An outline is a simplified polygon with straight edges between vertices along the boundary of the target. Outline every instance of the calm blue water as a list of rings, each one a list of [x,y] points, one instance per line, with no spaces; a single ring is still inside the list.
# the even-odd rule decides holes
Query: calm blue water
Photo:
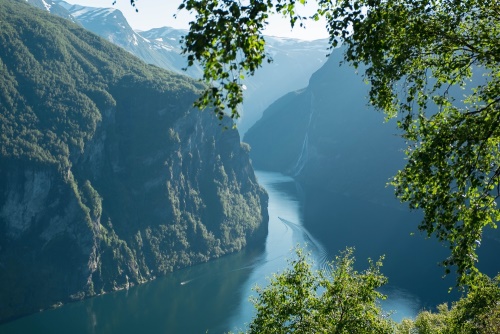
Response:
[[[220,333],[242,327],[251,319],[254,310],[248,299],[255,284],[265,285],[269,276],[285,267],[295,245],[303,243],[303,236],[300,229],[287,226],[277,217],[284,217],[295,224],[301,224],[302,220],[301,208],[294,191],[284,191],[277,188],[281,185],[289,185],[295,190],[293,180],[279,174],[259,173],[258,178],[270,194],[269,211],[270,217],[268,238],[265,245],[260,249],[247,249],[239,253],[173,273],[149,283],[129,289],[65,305],[57,309],[46,311],[22,318],[0,326],[0,334],[19,333],[76,333],[206,333]]]
[[[421,263],[428,263],[436,245],[429,247],[420,243],[412,244],[399,235],[400,231],[394,227],[394,220],[402,219],[406,215],[391,208],[382,208],[364,203],[365,209],[358,213],[349,206],[352,200],[340,197],[328,200],[314,199],[314,205],[308,203],[308,212],[304,212],[303,205],[296,183],[290,178],[277,173],[257,172],[259,181],[269,193],[269,232],[265,246],[260,249],[251,249],[210,262],[180,271],[146,284],[122,291],[63,306],[57,309],[34,314],[0,326],[0,333],[122,333],[219,333],[244,327],[252,317],[253,307],[248,300],[255,285],[265,286],[271,274],[283,270],[296,245],[307,245],[319,267],[347,246],[356,246],[356,256],[362,268],[366,267],[366,257],[376,258],[383,253],[387,254],[388,268],[382,270],[390,278],[390,284],[383,290],[390,297],[383,303],[385,310],[395,310],[393,317],[397,320],[415,315],[422,306],[436,302],[421,292],[436,280],[435,275],[441,272],[431,260],[431,272],[422,272]],[[373,220],[374,215],[387,217],[382,221]],[[345,223],[353,216],[362,221]],[[379,232],[385,228],[392,228],[396,231]],[[305,224],[305,218],[317,220]],[[440,293],[436,303],[443,301]],[[429,282],[424,279],[433,276]],[[399,254],[394,257],[390,252]]]

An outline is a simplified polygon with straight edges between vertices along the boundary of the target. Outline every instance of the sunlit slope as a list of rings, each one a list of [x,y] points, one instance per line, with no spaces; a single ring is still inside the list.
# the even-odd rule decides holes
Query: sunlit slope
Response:
[[[184,70],[187,66],[186,56],[182,54],[182,36],[186,34],[186,30],[167,27],[156,28],[146,31],[134,31],[121,12],[109,3],[96,3],[94,7],[75,5],[59,0],[51,0],[50,3],[39,0],[28,0],[29,3],[42,9],[77,22],[90,31],[123,48],[148,63],[196,78],[203,77],[203,69],[197,64]],[[272,65],[265,62],[255,76],[244,78],[243,83],[247,87],[244,93],[245,102],[241,110],[242,117],[238,121],[239,132],[243,133],[261,117],[263,111],[276,99],[287,92],[305,87],[311,74],[319,68],[326,60],[328,44],[327,39],[307,41],[290,38],[285,38],[266,36],[266,51],[268,56],[273,59]],[[165,16],[165,25],[169,24],[168,16]],[[137,15],[143,15],[140,11]]]
[[[238,132],[234,130],[223,131],[213,114],[190,109],[200,87],[194,80],[144,63],[127,52],[72,23],[27,5],[24,1],[1,0],[0,23],[0,257],[0,321],[69,301],[123,288],[153,279],[170,271],[237,251],[252,241],[262,241],[266,231],[267,195],[256,183],[246,147],[240,145]]]

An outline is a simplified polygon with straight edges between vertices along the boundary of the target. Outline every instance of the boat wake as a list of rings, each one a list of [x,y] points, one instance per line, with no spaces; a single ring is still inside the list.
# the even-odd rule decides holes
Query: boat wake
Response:
[[[329,264],[329,258],[328,253],[322,245],[302,226],[285,219],[281,217],[278,217],[285,226],[290,228],[294,232],[302,235],[306,243],[306,248],[310,250],[317,262],[318,267],[322,270],[329,272],[331,271]]]
[[[264,261],[260,258],[259,258],[250,262],[246,265],[233,269],[220,272],[214,275],[202,275],[180,282],[180,285],[183,286],[201,278],[205,278],[210,277],[209,279],[215,279],[215,277],[224,276],[225,276],[231,273],[244,270],[250,270],[265,263],[275,260],[275,259]]]
[[[318,268],[327,272],[330,272],[329,259],[328,253],[325,249],[305,228],[298,224],[292,222],[281,217],[278,217],[285,227],[286,231],[290,230],[306,242],[305,243],[304,247],[311,252]],[[218,273],[217,276],[224,275],[244,270],[251,270],[268,262],[276,261],[286,255],[281,255],[273,259],[265,260],[262,258],[255,259],[246,265],[230,270]],[[181,287],[207,275],[202,275],[197,277],[196,277],[180,282]]]

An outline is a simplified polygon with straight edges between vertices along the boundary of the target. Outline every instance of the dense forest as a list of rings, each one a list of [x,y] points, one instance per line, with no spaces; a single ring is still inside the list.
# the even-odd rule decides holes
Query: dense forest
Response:
[[[174,270],[240,250],[251,241],[261,243],[266,233],[267,195],[257,183],[249,160],[247,147],[240,144],[238,132],[231,129],[231,120],[219,120],[211,113],[203,113],[190,107],[203,86],[193,80],[144,63],[118,47],[68,21],[51,15],[20,1],[2,0],[0,18],[0,120],[0,262],[3,268],[0,274],[0,321],[72,300],[120,289],[150,280]]]

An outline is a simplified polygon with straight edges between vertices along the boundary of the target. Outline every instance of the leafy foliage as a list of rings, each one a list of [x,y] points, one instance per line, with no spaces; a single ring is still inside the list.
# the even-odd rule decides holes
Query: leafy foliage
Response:
[[[369,8],[364,19],[361,9],[352,19],[353,34],[345,38],[348,48],[346,59],[354,63],[361,62],[367,64],[366,77],[371,84],[370,95],[371,103],[391,116],[400,116],[399,126],[404,132],[403,137],[408,141],[408,163],[395,177],[392,183],[396,188],[396,194],[412,208],[423,208],[425,218],[419,227],[429,235],[434,234],[449,245],[451,256],[443,262],[446,266],[457,265],[460,283],[464,283],[477,272],[475,265],[477,261],[476,249],[480,244],[483,228],[487,226],[495,227],[500,215],[495,202],[499,195],[500,140],[499,123],[500,83],[498,37],[500,33],[498,2],[494,1],[388,1]],[[336,28],[348,29],[343,23],[337,24]],[[472,77],[484,74],[480,80]]]
[[[424,210],[424,219],[418,228],[448,244],[452,256],[442,262],[449,272],[451,266],[457,266],[459,284],[471,283],[470,277],[476,276],[477,248],[480,244],[484,227],[489,226],[495,228],[500,215],[496,202],[500,194],[500,126],[500,84],[499,61],[500,12],[498,0],[435,1],[428,0],[317,0],[318,12],[308,19],[318,20],[323,16],[326,20],[332,48],[342,43],[346,46],[345,60],[355,67],[363,65],[366,79],[371,85],[369,94],[371,103],[390,117],[397,117],[399,126],[408,144],[408,163],[392,180],[397,196],[415,209],[420,208]],[[241,87],[237,84],[240,74],[252,74],[262,63],[265,57],[262,33],[269,15],[277,13],[289,17],[292,26],[298,21],[302,24],[307,18],[297,15],[297,7],[306,1],[285,0],[275,1],[252,0],[244,5],[231,1],[185,1],[179,6],[197,14],[185,39],[184,51],[192,62],[198,61],[205,67],[204,78],[210,86],[196,105],[202,107],[214,104],[220,116],[228,106],[232,116],[238,117],[236,106],[241,102]]]
[[[196,103],[197,106],[203,108],[212,104],[216,113],[222,118],[224,116],[225,102],[231,111],[231,116],[238,117],[237,107],[243,100],[243,89],[240,81],[244,76],[243,71],[252,75],[262,62],[265,57],[264,50],[264,38],[260,32],[264,26],[264,21],[268,16],[266,12],[262,10],[265,6],[241,6],[238,2],[227,0],[221,1],[184,1],[179,8],[197,12],[196,21],[191,22],[190,30],[183,40],[185,46],[182,51],[187,54],[188,66],[192,66],[198,60],[204,69],[203,78],[210,85]]]
[[[314,272],[308,259],[301,250],[297,250],[297,258],[291,261],[288,268],[282,273],[274,276],[267,288],[256,288],[258,295],[253,300],[257,313],[249,326],[248,333],[383,333],[392,333],[393,324],[382,311],[378,301],[386,297],[376,290],[385,284],[387,280],[380,270],[382,258],[376,262],[369,261],[369,268],[361,272],[354,270],[354,264],[353,249],[347,249],[330,264],[330,272],[324,271]]]
[[[380,273],[382,259],[376,262],[369,261],[369,268],[360,273],[354,269],[353,249],[349,248],[338,256],[330,265],[330,271],[313,271],[311,261],[299,248],[296,252],[296,259],[289,261],[289,266],[284,272],[274,275],[266,288],[256,288],[258,295],[252,299],[256,309],[256,314],[249,325],[246,333],[375,333],[412,334],[486,334],[497,333],[500,326],[500,276],[491,279],[483,275],[477,276],[476,284],[459,300],[453,303],[450,309],[447,304],[438,305],[437,312],[423,310],[413,319],[404,319],[398,323],[394,322],[380,308],[379,301],[386,297],[376,290],[387,282],[386,277]]]
[[[481,334],[498,333],[500,326],[500,306],[498,302],[500,299],[500,276],[493,279],[481,276],[475,287],[464,297],[452,305],[450,310],[446,304],[439,305],[437,313],[427,311],[423,311],[418,314],[415,320],[404,319],[396,328],[396,333],[407,334],[405,333],[418,334],[451,334],[458,333],[463,334],[476,333]]]
[[[190,29],[183,41],[183,53],[187,55],[189,67],[198,62],[204,68],[203,77],[208,87],[194,105],[202,109],[211,105],[221,119],[227,112],[233,118],[239,118],[238,106],[243,100],[243,93],[244,87],[240,81],[247,75],[253,75],[266,59],[269,63],[273,60],[265,53],[264,47],[265,43],[262,32],[270,15],[276,12],[288,16],[292,27],[299,18],[295,12],[295,0],[291,1],[252,0],[245,4],[229,0],[216,1],[208,0],[199,1],[189,0],[184,0],[178,10],[184,9],[196,14],[196,19],[190,23]],[[299,3],[305,4],[306,0],[299,0]]]

